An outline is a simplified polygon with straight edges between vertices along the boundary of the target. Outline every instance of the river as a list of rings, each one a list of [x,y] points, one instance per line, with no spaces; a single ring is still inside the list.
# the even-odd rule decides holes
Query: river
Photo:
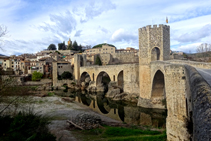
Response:
[[[111,118],[117,120],[121,121],[128,124],[135,125],[140,125],[153,127],[160,128],[164,128],[166,127],[166,123],[167,111],[165,110],[157,109],[153,109],[138,107],[136,103],[131,103],[119,101],[114,101],[108,98],[104,97],[104,94],[102,93],[95,94],[95,93],[79,92],[74,92],[69,89],[66,92],[62,91],[54,91],[57,95],[61,96],[74,98],[74,100],[87,106],[93,110],[103,115]]]

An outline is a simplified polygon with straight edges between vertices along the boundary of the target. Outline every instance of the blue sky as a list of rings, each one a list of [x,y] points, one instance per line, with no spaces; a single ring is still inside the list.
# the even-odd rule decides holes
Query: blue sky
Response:
[[[72,41],[76,40],[80,44],[93,46],[104,42],[112,44],[119,48],[133,47],[138,49],[138,29],[147,25],[160,24],[165,24],[165,18],[168,16],[171,29],[171,49],[173,50],[196,53],[196,47],[202,43],[211,43],[211,1],[203,0],[164,0],[160,1],[154,0],[111,0],[40,0],[0,0],[0,25],[6,25],[9,31],[8,36],[4,38],[5,42],[4,43],[3,50],[0,50],[0,54],[4,54],[8,55],[26,53],[35,53],[47,48],[49,44],[53,43],[57,45],[59,43],[65,41],[67,42],[70,37]]]

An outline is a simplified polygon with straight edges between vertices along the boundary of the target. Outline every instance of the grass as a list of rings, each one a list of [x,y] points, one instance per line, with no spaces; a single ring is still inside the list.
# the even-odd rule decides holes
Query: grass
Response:
[[[44,117],[33,112],[31,111],[33,110],[30,110],[26,112],[20,112],[16,115],[12,117],[8,115],[1,115],[0,118],[0,141],[38,141],[36,140],[43,141],[47,140],[51,141],[55,141],[56,139],[53,135],[49,133],[47,126],[49,123],[50,119],[46,117]]]
[[[79,140],[94,141],[101,141],[99,140],[106,141],[166,141],[166,135],[165,131],[162,133],[158,131],[143,130],[141,129],[131,127],[129,128],[105,126],[104,126],[101,128],[96,129],[81,131],[75,131],[76,136],[78,136]]]
[[[48,92],[48,96],[52,96],[56,93],[53,92]]]

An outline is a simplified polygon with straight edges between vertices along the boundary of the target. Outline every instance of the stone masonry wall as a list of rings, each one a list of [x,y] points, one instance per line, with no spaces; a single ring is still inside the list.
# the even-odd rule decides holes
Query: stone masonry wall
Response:
[[[121,53],[116,53],[112,54],[113,59],[113,63],[138,63],[139,59],[138,61],[138,57],[137,54],[136,56],[134,52],[119,52]]]
[[[111,80],[112,81],[117,81],[118,79],[118,75],[123,69],[123,73],[124,87],[123,85],[124,92],[131,93],[139,94],[139,74],[139,65],[137,64],[126,64],[122,65],[115,65],[97,66],[92,66],[80,67],[80,77],[83,72],[87,72],[90,76],[92,81],[93,81],[93,75],[94,77],[95,87],[96,85],[96,81],[99,73],[102,72],[106,72],[109,76]],[[115,80],[114,79],[115,77]]]
[[[188,141],[190,136],[186,127],[187,116],[186,99],[186,84],[185,69],[184,65],[180,65],[172,64],[174,65],[169,65],[165,66],[165,74],[166,100],[167,104],[168,114],[166,121],[167,136],[167,140],[172,141],[181,140],[185,141]]]
[[[211,63],[200,62],[190,61],[175,60],[169,60],[168,62],[176,64],[184,64],[192,66],[198,68],[207,69],[211,69]]]
[[[197,71],[196,69],[190,66],[186,65],[185,66],[187,73],[187,80],[189,84],[190,87],[189,88],[191,95],[190,99],[187,100],[191,102],[191,105],[188,105],[192,107],[192,118],[191,116],[193,123],[193,130],[192,128],[193,136],[193,140],[196,141],[206,141],[210,140],[211,136],[211,92],[211,88]],[[190,124],[192,124],[191,121]]]

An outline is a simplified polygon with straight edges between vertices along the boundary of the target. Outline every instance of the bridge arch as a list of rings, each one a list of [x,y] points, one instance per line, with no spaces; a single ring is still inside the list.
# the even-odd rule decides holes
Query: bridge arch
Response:
[[[157,70],[153,78],[152,85],[151,97],[153,98],[156,97],[162,98],[166,98],[165,89],[165,83],[164,74],[161,70]]]
[[[151,56],[151,61],[161,60],[160,59],[160,55],[161,51],[159,47],[153,47],[151,50],[151,54],[150,52]]]
[[[104,72],[106,71],[102,71],[97,75],[96,82],[96,86],[98,86],[102,84],[104,85],[108,85],[108,84],[111,80],[111,78],[108,73]]]
[[[84,82],[87,77],[89,77],[91,80],[91,77],[88,72],[83,72],[80,77],[80,82]]]
[[[118,73],[117,78],[117,82],[118,86],[120,86],[123,90],[124,86],[124,83],[123,70],[122,70]]]

